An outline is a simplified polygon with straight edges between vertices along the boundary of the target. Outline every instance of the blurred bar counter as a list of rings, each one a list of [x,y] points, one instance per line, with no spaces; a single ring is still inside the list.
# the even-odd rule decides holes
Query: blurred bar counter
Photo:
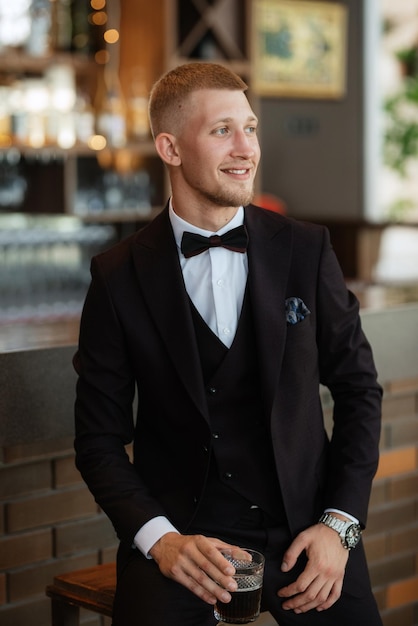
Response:
[[[110,225],[93,224],[86,225],[78,217],[67,215],[46,215],[2,214],[0,218],[0,352],[9,350],[38,348],[50,346],[74,344],[77,340],[78,324],[82,306],[90,280],[89,270],[91,257],[116,242],[116,230]]]
[[[5,352],[24,350],[42,349],[56,347],[75,346],[78,340],[79,324],[79,316],[57,320],[31,321],[0,324],[0,353]]]
[[[412,282],[405,283],[379,284],[372,285],[368,284],[352,282],[348,282],[348,287],[357,297],[360,303],[361,310],[366,311],[379,310],[411,304],[418,303],[418,283]]]

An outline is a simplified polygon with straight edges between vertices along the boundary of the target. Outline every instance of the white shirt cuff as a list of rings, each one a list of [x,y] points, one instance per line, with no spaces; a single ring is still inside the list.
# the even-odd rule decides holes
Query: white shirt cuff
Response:
[[[171,523],[168,519],[163,516],[159,516],[150,520],[142,526],[135,536],[134,539],[134,545],[149,559],[153,558],[148,554],[153,545],[165,534],[169,532],[174,532],[178,533],[178,531]]]
[[[353,516],[344,511],[340,510],[336,508],[329,508],[324,510],[325,513],[331,513],[333,512],[338,513],[344,516],[349,520],[357,524],[359,524],[359,520]]]

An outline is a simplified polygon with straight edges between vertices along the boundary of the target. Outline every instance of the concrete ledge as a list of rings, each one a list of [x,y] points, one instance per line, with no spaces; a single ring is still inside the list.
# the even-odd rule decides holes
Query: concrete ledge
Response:
[[[5,353],[0,355],[0,447],[68,437],[74,434],[73,416],[76,376],[72,366],[72,357],[76,350],[75,346]]]

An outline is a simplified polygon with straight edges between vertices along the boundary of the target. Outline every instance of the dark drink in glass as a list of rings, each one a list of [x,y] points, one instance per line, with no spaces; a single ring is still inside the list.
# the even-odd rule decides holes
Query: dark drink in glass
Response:
[[[215,616],[224,622],[229,623],[239,623],[243,624],[255,621],[259,615],[261,598],[262,586],[257,589],[243,590],[231,593],[232,598],[230,603],[217,602]]]
[[[250,555],[252,560],[241,560],[233,559],[229,554],[223,554],[234,566],[236,571],[233,577],[236,580],[238,587],[237,591],[230,593],[232,600],[228,603],[217,602],[214,610],[214,614],[217,619],[226,623],[237,624],[243,624],[252,622],[256,620],[260,613],[260,608],[262,589],[264,565],[264,559],[263,555],[255,551],[243,548]]]

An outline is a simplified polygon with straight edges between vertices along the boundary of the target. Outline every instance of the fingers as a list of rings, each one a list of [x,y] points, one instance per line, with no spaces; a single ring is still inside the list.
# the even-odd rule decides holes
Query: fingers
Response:
[[[334,584],[331,588],[327,598],[325,594],[325,601],[319,604],[315,607],[317,611],[322,611],[328,609],[341,597],[342,589],[342,580],[341,583]]]
[[[296,594],[288,600],[283,603],[282,608],[286,610],[292,610],[297,614],[304,613],[314,609],[321,611],[328,609],[338,600],[341,594],[342,584],[336,583],[333,584],[332,581],[318,577],[310,584],[306,588],[304,584],[296,585]]]
[[[301,533],[295,538],[285,553],[283,557],[281,568],[283,572],[287,572],[294,567],[300,555],[306,547],[306,543],[304,533]]]
[[[169,533],[161,538],[152,553],[160,568],[161,572],[184,586],[201,599],[209,604],[215,604],[217,600],[228,603],[231,599],[229,591],[235,591],[237,587],[236,583],[232,577],[235,571],[234,567],[222,556],[221,550],[227,551],[236,557],[245,558],[243,551],[236,547],[217,540],[198,535],[190,536],[184,536],[173,533]]]
[[[197,596],[209,604],[215,604],[218,599],[224,602],[229,602],[232,598],[226,589],[231,585],[231,591],[236,590],[226,577],[219,572],[219,570],[213,567],[206,561],[200,561],[201,565],[198,566],[199,559],[197,557],[195,561],[187,559],[182,563],[173,567],[170,573],[170,577],[182,584]]]
[[[222,554],[228,555],[235,560],[251,561],[252,559],[251,555],[240,547],[232,546],[222,547],[221,550]]]
[[[330,608],[340,597],[348,555],[348,551],[343,548],[337,534],[329,529],[317,525],[300,534],[293,542],[285,554],[283,559],[282,570],[291,569],[294,565],[300,553],[304,550],[308,559],[305,569],[293,583],[279,590],[277,595],[285,599],[282,606],[286,610],[292,610],[296,613],[304,613],[313,609],[320,611]]]

